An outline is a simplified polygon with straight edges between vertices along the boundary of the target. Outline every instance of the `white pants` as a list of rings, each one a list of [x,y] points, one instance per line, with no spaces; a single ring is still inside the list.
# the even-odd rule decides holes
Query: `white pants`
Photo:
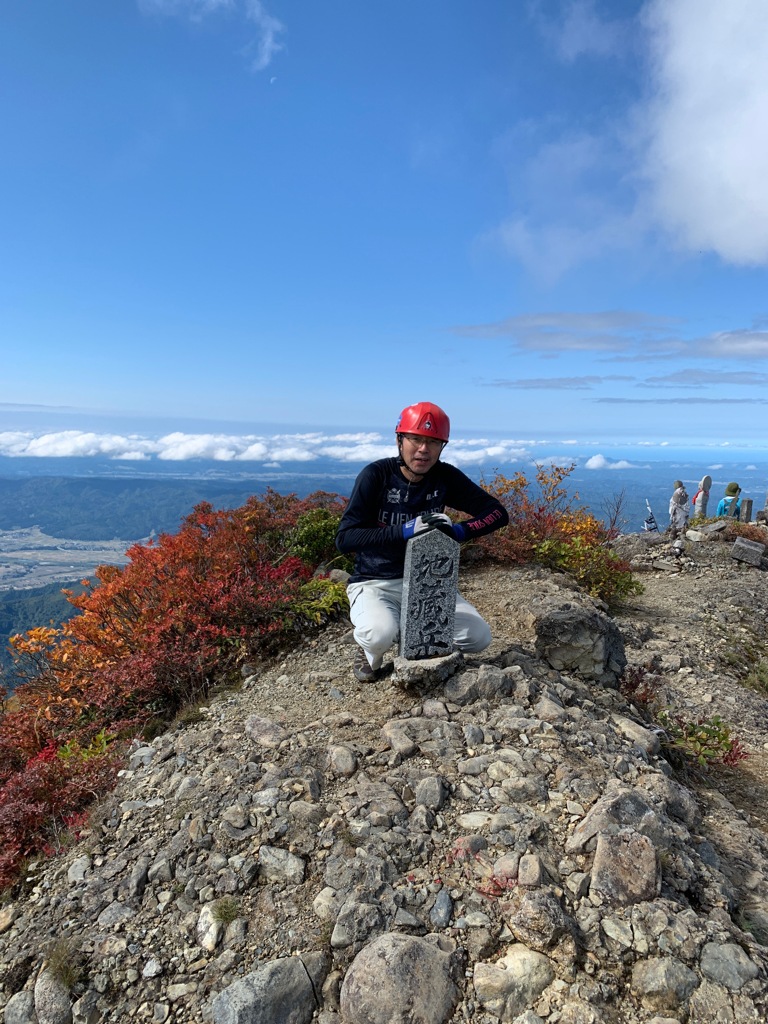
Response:
[[[392,645],[399,635],[403,579],[381,579],[349,584],[347,588],[355,640],[364,651],[372,668],[377,669],[381,666],[384,654]],[[454,645],[464,652],[476,652],[484,650],[491,642],[490,628],[474,607],[457,593],[454,630]]]

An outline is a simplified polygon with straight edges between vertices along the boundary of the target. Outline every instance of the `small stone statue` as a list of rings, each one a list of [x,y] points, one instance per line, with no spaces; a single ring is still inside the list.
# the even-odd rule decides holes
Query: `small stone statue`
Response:
[[[698,489],[692,501],[694,513],[694,517],[698,519],[703,519],[707,517],[707,511],[709,496],[712,484],[712,477],[706,474],[701,480],[698,486]]]
[[[669,529],[673,540],[686,531],[689,519],[688,504],[688,494],[681,480],[676,480],[673,485],[674,491],[671,497],[669,505],[670,524]]]

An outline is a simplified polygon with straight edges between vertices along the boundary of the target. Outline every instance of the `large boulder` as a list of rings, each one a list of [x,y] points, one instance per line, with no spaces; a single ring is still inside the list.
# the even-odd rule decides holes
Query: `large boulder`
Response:
[[[391,1024],[395,1021],[406,1021],[410,1024],[443,1024],[450,1019],[459,1000],[459,989],[456,983],[460,958],[447,945],[446,941],[433,941],[398,933],[386,933],[367,945],[355,958],[345,976],[340,995],[341,1017],[343,1024]]]
[[[615,687],[627,663],[623,640],[617,624],[588,597],[571,593],[545,596],[533,603],[529,611],[528,620],[535,633],[535,643],[537,655],[558,672],[575,675],[586,681],[592,681]]]

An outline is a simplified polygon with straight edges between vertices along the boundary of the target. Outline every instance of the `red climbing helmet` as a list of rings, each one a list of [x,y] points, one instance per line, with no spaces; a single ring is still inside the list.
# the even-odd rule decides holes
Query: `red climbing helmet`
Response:
[[[436,438],[447,443],[449,439],[450,423],[448,416],[441,408],[431,402],[421,402],[403,409],[398,420],[395,430],[396,434],[405,433],[411,433]]]

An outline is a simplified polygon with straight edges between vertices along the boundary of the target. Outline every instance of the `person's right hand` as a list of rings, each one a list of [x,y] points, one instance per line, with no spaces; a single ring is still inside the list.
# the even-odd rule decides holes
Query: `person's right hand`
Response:
[[[415,518],[404,523],[402,527],[403,537],[406,541],[416,535],[434,528],[432,524],[428,521],[427,515],[420,515]]]

